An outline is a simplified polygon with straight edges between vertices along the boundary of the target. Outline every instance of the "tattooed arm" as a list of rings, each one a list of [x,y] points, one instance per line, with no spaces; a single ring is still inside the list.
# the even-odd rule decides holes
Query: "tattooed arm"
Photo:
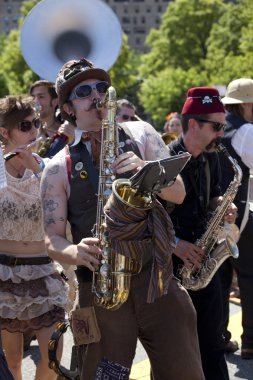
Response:
[[[60,160],[52,159],[43,172],[41,183],[41,194],[43,209],[44,227],[46,236],[45,241],[49,256],[61,263],[64,263],[74,265],[82,265],[86,266],[93,271],[99,262],[94,256],[99,255],[100,250],[97,246],[98,240],[94,238],[88,238],[82,239],[80,243],[76,245],[70,242],[66,238],[67,212],[67,194],[64,182],[64,161],[61,164]]]
[[[135,155],[133,152],[127,152],[119,155],[113,164],[114,170],[119,174],[124,173],[131,170],[139,170],[145,165],[146,161],[152,161],[161,159],[165,158],[169,156],[169,151],[159,134],[150,124],[143,122],[137,123],[133,121],[132,128],[129,122],[129,126],[134,137],[136,132],[137,140],[136,138],[137,143],[142,138],[141,150],[143,155],[144,160]],[[165,200],[178,204],[182,203],[186,194],[183,182],[179,174],[175,182],[172,186],[162,189],[159,196]],[[140,130],[143,135],[137,136]]]

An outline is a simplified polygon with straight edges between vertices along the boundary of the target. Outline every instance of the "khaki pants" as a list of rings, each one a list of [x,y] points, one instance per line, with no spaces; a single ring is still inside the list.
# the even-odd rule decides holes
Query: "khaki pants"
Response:
[[[101,342],[79,347],[79,353],[81,376],[81,380],[94,380],[97,367],[103,357],[124,367],[131,368],[134,357],[138,337],[144,347],[150,360],[154,380],[203,380],[204,376],[202,371],[196,327],[196,314],[190,298],[186,290],[182,287],[177,279],[172,278],[167,296],[157,298],[153,304],[146,303],[147,291],[150,279],[150,265],[138,275],[132,277],[130,294],[128,299],[117,311],[109,311],[99,307],[95,308],[98,323],[101,333]],[[90,283],[81,283],[79,290],[80,295],[79,302],[81,307],[92,305],[93,297]]]

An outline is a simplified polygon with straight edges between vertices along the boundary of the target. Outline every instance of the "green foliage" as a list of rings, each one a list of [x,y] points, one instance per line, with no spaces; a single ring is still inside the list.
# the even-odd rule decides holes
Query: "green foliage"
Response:
[[[22,53],[20,47],[20,30],[13,30],[6,36],[2,36],[0,41],[0,47],[4,47],[1,49],[0,62],[1,62],[0,69],[0,76],[3,82],[1,92],[1,96],[8,94],[18,94],[27,93],[32,82],[38,78],[27,65],[23,58]],[[26,15],[31,9],[38,1],[36,0],[26,1],[22,4],[21,9],[21,17],[19,25],[21,26]],[[1,41],[4,38],[4,42]]]
[[[188,87],[195,86],[205,85],[207,80],[204,73],[198,73],[194,67],[186,71],[181,68],[173,69],[175,68],[167,68],[144,81],[141,86],[140,99],[147,113],[151,115],[156,127],[161,130],[164,124],[166,115],[170,112],[181,112],[182,106],[185,100]]]
[[[113,85],[117,90],[117,94],[118,98],[124,97],[126,92],[127,88],[132,86],[136,80],[137,73],[132,63],[133,55],[134,55],[128,45],[127,36],[123,34],[121,51],[114,65],[109,71],[112,81]]]
[[[226,13],[220,18],[218,23],[214,25],[208,39],[208,49],[207,58],[205,62],[205,68],[208,72],[211,80],[218,84],[226,84],[237,77],[241,77],[246,75],[246,72],[250,74],[250,60],[248,61],[249,56],[248,51],[248,42],[244,34],[249,22],[248,15],[244,11],[244,7],[242,3],[237,4],[228,4]],[[242,47],[244,46],[245,53],[242,52]]]
[[[252,77],[253,53],[252,31],[253,27],[253,2],[249,0],[239,0],[233,3],[221,0],[176,0],[169,3],[168,7],[162,18],[162,22],[159,30],[152,30],[147,38],[147,42],[150,47],[150,51],[142,56],[139,72],[143,80],[139,96],[140,101],[144,107],[144,109],[161,128],[168,112],[176,111],[180,112],[187,89],[199,85],[227,85],[231,80],[242,77]]]
[[[187,70],[193,66],[201,66],[203,59],[206,59],[207,47],[206,42],[212,28],[213,23],[217,21],[224,11],[223,0],[177,0],[170,3],[162,18],[161,27],[157,30],[151,30],[146,42],[151,48],[150,52],[143,57],[143,64],[141,65],[140,72],[143,77],[150,74],[153,70],[158,71],[168,66],[175,67],[180,67]]]

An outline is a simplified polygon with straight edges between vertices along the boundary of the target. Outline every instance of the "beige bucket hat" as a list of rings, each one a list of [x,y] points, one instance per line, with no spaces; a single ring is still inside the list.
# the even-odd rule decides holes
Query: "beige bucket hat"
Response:
[[[225,97],[221,99],[223,104],[234,104],[249,103],[253,103],[253,80],[248,78],[239,78],[241,79],[232,80],[234,81],[230,82],[227,88],[225,95]]]

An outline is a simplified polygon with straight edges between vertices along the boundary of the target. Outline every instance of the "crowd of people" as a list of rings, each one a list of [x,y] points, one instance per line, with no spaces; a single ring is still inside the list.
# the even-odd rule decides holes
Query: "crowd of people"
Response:
[[[112,148],[101,131],[108,116],[106,96],[112,83],[109,73],[84,58],[66,62],[58,73],[55,84],[44,80],[37,81],[31,86],[29,95],[9,96],[0,99],[0,138],[4,161],[6,183],[0,184],[0,284],[1,368],[6,374],[6,380],[21,380],[23,351],[35,336],[38,341],[41,357],[36,371],[35,380],[52,380],[58,377],[48,366],[48,342],[58,323],[67,319],[69,288],[63,269],[66,265],[74,268],[78,284],[78,295],[71,316],[74,339],[77,345],[77,365],[81,380],[107,379],[128,379],[139,339],[147,353],[151,366],[151,377],[155,380],[179,379],[184,380],[229,380],[225,354],[238,349],[228,330],[229,298],[233,269],[237,274],[241,300],[243,329],[241,355],[242,359],[253,359],[252,290],[253,270],[250,252],[251,227],[253,219],[248,196],[250,173],[252,166],[253,80],[243,78],[230,82],[223,100],[215,87],[193,87],[188,90],[182,111],[168,114],[162,135],[137,116],[135,106],[125,98],[117,101],[116,121],[119,155],[100,148],[107,143]],[[200,242],[211,218],[218,214],[224,200],[223,196],[235,176],[231,161],[216,151],[221,142],[226,147],[230,155],[236,159],[243,172],[240,189],[227,205],[221,222],[238,225],[241,234],[238,242],[239,258],[229,258],[211,275],[207,284],[194,290],[182,286],[183,269],[192,270],[193,277],[199,273],[209,258]],[[115,190],[110,194],[115,179],[122,178],[128,179],[146,167],[146,163],[174,156],[187,151],[192,156],[181,172],[169,184],[158,189],[151,195],[152,206],[144,196],[134,194],[127,203]],[[99,236],[94,233],[94,226],[100,223],[105,230]],[[119,262],[126,266],[116,273],[112,266]],[[104,174],[112,181],[105,181],[110,193],[102,187]],[[61,338],[57,354],[61,360],[63,342]],[[34,149],[29,146],[39,137],[43,137]],[[104,161],[109,166],[101,175]],[[136,207],[136,196],[142,207]],[[81,319],[83,328],[76,328]],[[120,305],[116,300],[121,297]]]

